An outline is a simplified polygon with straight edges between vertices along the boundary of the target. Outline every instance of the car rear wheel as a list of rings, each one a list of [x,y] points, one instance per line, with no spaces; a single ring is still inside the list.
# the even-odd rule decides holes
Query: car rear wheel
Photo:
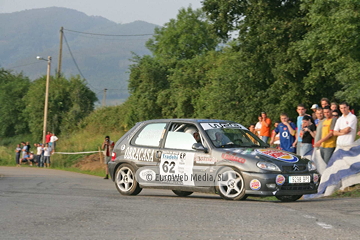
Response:
[[[116,187],[121,194],[124,195],[136,195],[140,193],[142,189],[139,185],[135,178],[135,171],[133,167],[131,165],[127,164],[122,164],[117,170],[115,176],[115,183]]]
[[[245,191],[245,185],[244,180],[240,172],[237,170],[228,167],[223,169],[217,174],[218,178],[216,184],[216,190],[223,199],[230,200],[241,200],[246,198]]]
[[[184,191],[172,190],[174,194],[175,193],[177,196],[184,197],[185,197],[190,195],[194,192]]]
[[[292,202],[297,200],[301,198],[303,196],[301,195],[285,195],[283,196],[275,196],[277,199],[283,202]]]

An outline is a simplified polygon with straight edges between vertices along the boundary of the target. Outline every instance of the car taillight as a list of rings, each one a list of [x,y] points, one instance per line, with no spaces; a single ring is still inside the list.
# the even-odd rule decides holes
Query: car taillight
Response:
[[[115,161],[116,157],[116,153],[114,152],[112,152],[112,154],[111,161]]]

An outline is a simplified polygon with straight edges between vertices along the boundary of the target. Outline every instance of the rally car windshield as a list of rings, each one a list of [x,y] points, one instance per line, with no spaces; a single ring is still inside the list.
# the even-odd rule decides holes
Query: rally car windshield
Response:
[[[211,140],[214,146],[218,148],[222,148],[227,147],[231,148],[242,147],[267,147],[268,145],[262,141],[255,135],[248,130],[243,128],[217,128],[213,129],[206,129],[205,131]]]

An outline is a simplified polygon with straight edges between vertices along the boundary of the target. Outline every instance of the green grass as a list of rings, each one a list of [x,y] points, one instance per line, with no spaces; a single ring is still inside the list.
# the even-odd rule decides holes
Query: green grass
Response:
[[[344,198],[348,197],[355,198],[359,198],[360,196],[360,184],[357,184],[357,185],[350,187],[347,188],[343,191],[337,191],[333,194],[330,196],[333,198]]]
[[[77,132],[68,136],[60,136],[56,146],[56,152],[68,152],[72,153],[75,152],[98,151],[101,147],[105,136],[109,135],[115,143],[124,133],[124,131],[113,131],[105,133],[101,133],[91,130],[86,129],[79,132]],[[89,154],[55,154],[51,156],[51,168],[77,172],[99,176],[104,175],[104,170],[94,171],[83,171],[72,166],[83,159]],[[32,151],[37,152],[33,148],[33,143],[30,136],[22,136],[14,138],[2,139],[2,142],[7,144],[4,146],[0,146],[0,166],[16,166],[15,157],[15,149],[20,140],[23,141],[29,141],[32,146]]]

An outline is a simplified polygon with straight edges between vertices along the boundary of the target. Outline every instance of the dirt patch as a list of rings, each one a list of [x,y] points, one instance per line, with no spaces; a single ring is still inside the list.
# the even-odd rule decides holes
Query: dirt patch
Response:
[[[102,155],[100,160],[100,156],[99,153],[97,153],[95,154],[89,155],[84,158],[84,159],[73,165],[73,167],[75,167],[81,170],[89,171],[93,171],[105,169],[105,167],[103,161],[103,157]]]

